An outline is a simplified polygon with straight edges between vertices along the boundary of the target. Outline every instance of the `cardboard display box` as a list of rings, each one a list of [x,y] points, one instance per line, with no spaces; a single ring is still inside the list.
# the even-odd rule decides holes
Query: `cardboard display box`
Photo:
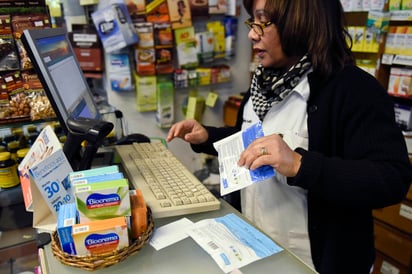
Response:
[[[375,218],[388,224],[407,233],[412,234],[412,202],[404,200],[406,201],[398,204],[373,211],[373,215]]]
[[[399,263],[407,268],[412,267],[412,238],[411,236],[394,229],[387,225],[379,221],[375,220],[374,226],[375,236],[375,248],[380,252],[393,259]]]
[[[372,274],[395,274],[393,273],[402,274],[406,274],[410,273],[406,267],[402,265],[390,258],[379,252],[377,252],[373,270]]]

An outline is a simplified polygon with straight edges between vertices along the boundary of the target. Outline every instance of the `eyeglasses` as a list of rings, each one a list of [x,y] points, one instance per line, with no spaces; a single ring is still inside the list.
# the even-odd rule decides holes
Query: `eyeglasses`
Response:
[[[264,29],[270,25],[274,23],[270,21],[269,21],[265,23],[255,23],[253,20],[253,18],[249,18],[244,22],[246,26],[250,29],[253,29],[254,32],[260,36],[263,36],[264,34]]]

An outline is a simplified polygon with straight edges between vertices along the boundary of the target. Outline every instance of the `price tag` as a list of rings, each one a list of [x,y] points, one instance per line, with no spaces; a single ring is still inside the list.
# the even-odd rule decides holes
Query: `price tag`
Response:
[[[391,54],[383,54],[382,57],[382,64],[391,65],[393,61],[394,56]]]
[[[404,217],[410,220],[412,220],[412,207],[408,206],[404,204],[401,204],[399,215]]]

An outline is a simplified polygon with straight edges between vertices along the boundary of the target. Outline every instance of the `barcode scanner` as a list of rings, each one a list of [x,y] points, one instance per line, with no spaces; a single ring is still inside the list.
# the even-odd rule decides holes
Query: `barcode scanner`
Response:
[[[105,138],[112,130],[114,126],[111,122],[87,118],[80,117],[76,118],[68,118],[67,123],[68,131],[67,138],[64,144],[63,150],[74,171],[90,169],[92,161],[98,149],[102,144]],[[86,145],[82,146],[83,141],[86,141]]]

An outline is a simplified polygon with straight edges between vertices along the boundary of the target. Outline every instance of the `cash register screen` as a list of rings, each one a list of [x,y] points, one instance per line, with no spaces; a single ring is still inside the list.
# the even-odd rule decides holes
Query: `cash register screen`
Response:
[[[66,122],[69,117],[73,118],[82,117],[96,119],[101,119],[92,94],[78,62],[69,40],[65,29],[61,28],[53,28],[51,29],[38,29],[26,30],[23,32],[22,41],[39,77],[64,131],[67,133],[67,129]]]

